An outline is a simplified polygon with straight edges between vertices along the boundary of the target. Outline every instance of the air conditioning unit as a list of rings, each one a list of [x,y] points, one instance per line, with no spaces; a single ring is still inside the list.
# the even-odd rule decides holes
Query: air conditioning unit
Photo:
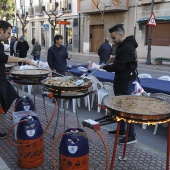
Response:
[[[44,11],[42,9],[42,5],[36,5],[38,6],[34,6],[35,15],[44,15]]]
[[[34,14],[34,8],[33,7],[29,7],[28,10],[28,16],[33,16]]]

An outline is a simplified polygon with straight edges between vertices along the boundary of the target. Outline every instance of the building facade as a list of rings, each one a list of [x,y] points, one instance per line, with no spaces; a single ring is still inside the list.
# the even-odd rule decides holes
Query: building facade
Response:
[[[56,3],[58,3],[57,8],[55,8],[56,2],[55,0],[19,0],[21,1],[16,1],[16,13],[19,13],[21,18],[22,18],[22,14],[27,15],[27,19],[28,23],[25,28],[25,36],[29,44],[31,45],[31,40],[34,38],[39,41],[39,43],[47,49],[53,44],[53,39],[54,35],[59,34],[63,35],[64,43],[65,47],[66,45],[69,51],[70,50],[78,51],[78,19],[77,6],[77,2],[73,0],[61,0]],[[23,34],[22,31],[22,25],[19,19],[17,17],[18,37],[19,37]],[[52,25],[53,23],[54,26],[56,21],[56,25],[55,30]],[[43,9],[45,6],[45,12]]]
[[[28,18],[29,23],[27,24],[25,32],[28,43],[34,37],[39,41],[41,45],[47,48],[52,45],[54,32],[56,34],[61,33],[64,37],[64,44],[71,50],[75,52],[92,53],[96,53],[99,47],[104,40],[104,37],[108,37],[110,39],[110,43],[112,43],[108,29],[114,25],[118,23],[124,24],[126,36],[131,35],[135,36],[139,46],[137,50],[138,54],[138,58],[146,59],[147,55],[148,47],[148,35],[149,27],[146,23],[151,15],[151,5],[153,0],[60,0],[56,1],[50,0],[21,0],[16,2],[16,9],[22,13],[26,11],[28,12]],[[170,34],[169,30],[170,26],[170,0],[154,0],[153,10],[156,20],[157,25],[152,27],[152,42],[151,53],[152,59],[159,57],[165,57],[170,58],[169,54],[170,52],[169,43],[170,45]],[[55,30],[54,31],[48,20],[49,17],[50,16],[52,20],[55,19],[52,13],[55,7],[55,2],[59,2],[59,6],[55,12],[59,16]],[[44,23],[49,25],[49,30],[45,31],[43,28]],[[18,21],[18,33],[21,34],[21,26]],[[48,15],[42,10],[42,6],[44,6],[49,15]],[[71,24],[65,25],[61,22],[67,22]],[[63,15],[61,16],[63,9],[65,10]]]
[[[151,4],[152,0],[105,0],[101,1],[97,0],[78,0],[78,11],[81,15],[81,32],[84,32],[81,35],[81,50],[85,53],[96,52],[100,45],[104,40],[104,36],[110,38],[110,44],[112,41],[109,34],[108,29],[114,25],[119,23],[123,23],[125,28],[126,36],[131,35],[135,35],[137,41],[139,45],[137,49],[138,54],[138,58],[146,59],[147,55],[148,45],[148,30],[149,26],[147,26],[147,22],[151,14]],[[170,25],[170,0],[154,0],[154,6],[153,11],[155,15],[157,25],[152,27],[152,42],[151,53],[152,59],[159,57],[165,57],[170,58],[170,47],[169,49],[170,35],[169,29]],[[102,12],[104,12],[103,19],[102,18]]]

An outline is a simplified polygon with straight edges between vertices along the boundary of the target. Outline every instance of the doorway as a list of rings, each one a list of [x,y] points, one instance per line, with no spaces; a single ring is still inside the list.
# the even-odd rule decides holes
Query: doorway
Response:
[[[90,32],[91,46],[91,52],[97,52],[99,47],[100,47],[100,46],[104,41],[104,25],[93,25],[91,26],[90,27]]]

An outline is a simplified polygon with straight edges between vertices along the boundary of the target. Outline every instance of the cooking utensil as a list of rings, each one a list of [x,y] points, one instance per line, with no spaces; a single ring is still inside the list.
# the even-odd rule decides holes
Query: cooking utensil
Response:
[[[85,79],[86,74],[82,74],[84,75],[80,76],[82,79],[80,80],[78,80],[74,83],[77,85],[81,85],[84,81],[84,77]],[[93,72],[89,74],[87,75],[91,75],[100,69],[97,69],[93,71]]]
[[[52,73],[54,73],[63,77],[65,77],[65,75],[60,74],[55,71],[50,70],[39,65],[39,63],[38,61],[36,66],[38,69],[42,69],[47,70]]]

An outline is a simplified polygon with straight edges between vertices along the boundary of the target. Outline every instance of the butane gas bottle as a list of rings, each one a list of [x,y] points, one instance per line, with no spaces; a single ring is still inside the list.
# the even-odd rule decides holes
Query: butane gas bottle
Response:
[[[34,104],[32,100],[33,99],[28,98],[30,97],[24,96],[22,97],[20,97],[16,100],[15,105],[15,112],[21,111],[25,111],[23,110],[27,111],[30,110],[34,111],[35,107],[34,108]]]
[[[37,167],[41,165],[44,161],[44,147],[43,134],[43,130],[41,125],[40,122],[36,116],[30,116],[26,117],[23,117],[21,120],[27,119],[29,121],[19,123],[18,125],[17,132],[17,143],[20,144],[27,144],[29,145],[18,146],[18,163],[22,168],[26,168],[28,169]]]
[[[64,134],[61,141],[59,148],[59,169],[62,170],[88,170],[89,164],[89,145],[86,133],[81,129],[79,128],[72,128],[65,131],[69,133],[68,134]]]

